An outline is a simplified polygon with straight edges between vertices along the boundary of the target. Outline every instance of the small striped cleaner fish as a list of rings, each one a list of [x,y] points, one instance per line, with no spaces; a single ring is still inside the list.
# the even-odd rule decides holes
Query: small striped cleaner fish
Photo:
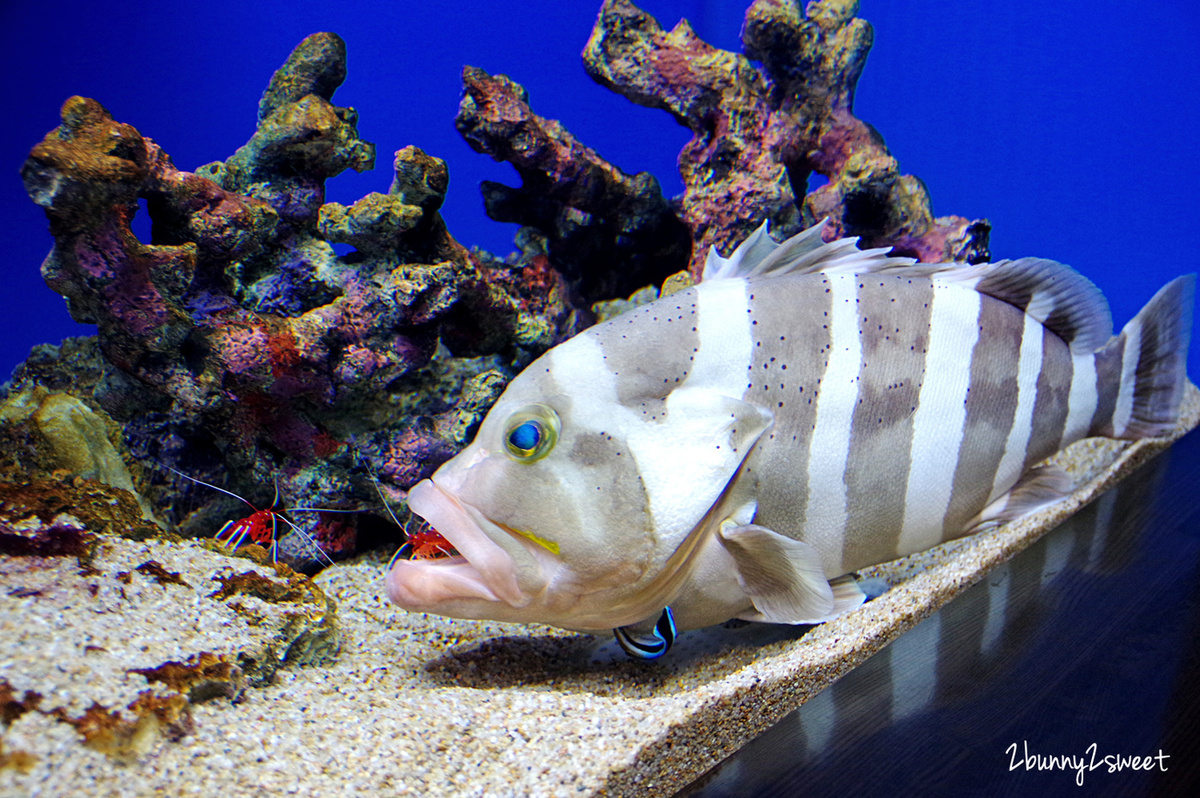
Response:
[[[1107,301],[1092,283],[1062,263],[1031,258],[980,265],[924,264],[857,247],[857,238],[822,242],[821,223],[777,245],[762,226],[726,259],[710,250],[702,282],[595,326],[545,353],[514,379],[487,415],[470,445],[410,491],[408,506],[448,542],[449,556],[395,561],[387,575],[388,597],[405,609],[455,617],[545,623],[580,632],[613,629],[627,654],[648,659],[665,654],[677,632],[737,619],[788,624],[822,623],[860,605],[865,598],[852,573],[1033,511],[1061,499],[1072,485],[1064,473],[1039,462],[1088,435],[1132,439],[1161,434],[1174,424],[1183,392],[1195,275],[1181,277],[1166,285],[1115,338]]]

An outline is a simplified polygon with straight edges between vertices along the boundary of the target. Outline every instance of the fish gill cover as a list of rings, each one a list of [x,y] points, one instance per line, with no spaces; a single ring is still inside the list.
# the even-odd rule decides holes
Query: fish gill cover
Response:
[[[850,0],[809,3],[756,0],[746,14],[741,55],[702,42],[685,20],[669,32],[629,0],[607,0],[582,55],[588,75],[637,104],[665,110],[693,133],[678,159],[685,191],[666,199],[654,175],[623,173],[556,122],[535,113],[525,89],[511,79],[466,66],[456,127],[473,148],[516,167],[521,186],[482,185],[487,213],[496,221],[520,223],[516,254],[504,260],[456,241],[438,213],[449,185],[447,163],[413,145],[394,153],[391,186],[347,206],[325,201],[325,181],[348,169],[372,169],[376,146],[358,137],[358,111],[334,104],[334,94],[346,77],[346,44],[333,32],[307,36],[269,81],[252,138],[227,160],[182,172],[151,138],[115,119],[98,100],[72,96],[62,107],[62,124],[35,146],[21,171],[27,192],[46,212],[55,244],[42,269],[48,285],[66,298],[75,320],[98,325],[97,337],[36,349],[9,384],[10,401],[40,387],[71,394],[111,425],[135,486],[184,535],[206,535],[240,512],[232,500],[172,474],[159,465],[241,492],[265,507],[276,483],[284,507],[322,507],[383,515],[379,491],[394,501],[462,448],[504,385],[529,361],[649,284],[642,297],[697,279],[710,245],[726,253],[766,219],[779,239],[829,216],[826,239],[851,235],[927,262],[987,260],[989,223],[934,215],[923,182],[902,172],[877,132],[853,114],[854,91],[874,35]],[[401,536],[364,514],[306,513],[294,520],[326,555],[344,556],[383,536]],[[150,242],[138,240],[129,223],[143,200],[153,223]],[[317,558],[293,535],[280,557],[302,565]],[[9,474],[31,465],[11,449],[4,462]],[[829,182],[805,195],[813,172]],[[355,248],[339,256],[334,243]]]

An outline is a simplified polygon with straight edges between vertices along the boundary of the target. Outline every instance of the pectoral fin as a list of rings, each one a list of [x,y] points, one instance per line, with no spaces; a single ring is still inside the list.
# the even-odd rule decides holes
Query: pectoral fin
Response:
[[[616,640],[626,654],[633,658],[647,660],[660,658],[670,649],[676,636],[675,622],[670,607],[665,607],[657,620],[652,622],[646,621],[617,628],[613,630]]]
[[[721,529],[720,534],[725,546],[736,562],[739,584],[751,599],[757,612],[740,616],[747,620],[792,624],[811,624],[822,623],[862,604],[865,597],[852,578],[838,578],[832,585],[825,577],[820,556],[812,545],[786,537],[759,525],[746,525]]]

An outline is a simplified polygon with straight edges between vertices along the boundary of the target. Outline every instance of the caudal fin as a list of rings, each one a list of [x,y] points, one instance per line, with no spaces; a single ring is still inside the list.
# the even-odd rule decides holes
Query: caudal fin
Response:
[[[1097,353],[1097,362],[1108,360],[1120,376],[1111,419],[1100,419],[1095,433],[1117,438],[1134,439],[1163,435],[1175,425],[1187,378],[1186,368],[1192,321],[1195,274],[1180,277],[1165,285],[1120,333]]]

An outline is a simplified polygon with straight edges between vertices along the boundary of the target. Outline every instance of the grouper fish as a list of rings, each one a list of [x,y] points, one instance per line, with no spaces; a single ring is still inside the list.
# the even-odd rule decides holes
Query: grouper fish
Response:
[[[451,556],[396,561],[386,576],[389,598],[404,609],[454,617],[544,623],[584,632],[613,629],[625,652],[644,659],[663,655],[679,631],[740,619],[785,624],[816,624],[848,612],[865,600],[853,572],[1028,513],[1061,499],[1072,486],[1065,473],[1039,462],[1088,435],[1132,439],[1162,434],[1174,424],[1185,386],[1195,274],[1165,285],[1115,338],[1108,304],[1094,284],[1067,266],[1037,257],[983,264],[922,264],[844,239],[824,243],[820,223],[778,245],[763,226],[725,258],[710,250],[701,282],[596,325],[551,349],[515,377],[486,416],[471,444],[408,493],[409,509],[428,522]]]

